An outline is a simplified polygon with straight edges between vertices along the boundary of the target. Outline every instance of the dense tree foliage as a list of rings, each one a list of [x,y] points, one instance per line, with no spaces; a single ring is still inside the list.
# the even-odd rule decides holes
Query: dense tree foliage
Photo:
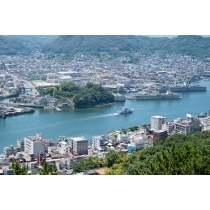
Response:
[[[73,168],[73,173],[76,173],[83,172],[83,171],[91,169],[96,168],[102,167],[106,165],[105,159],[103,158],[96,158],[90,157],[86,159],[86,160],[79,163],[76,163]]]
[[[27,175],[28,174],[27,171],[26,167],[23,165],[22,167],[21,164],[18,162],[13,162],[12,165],[12,169],[14,170],[14,174],[17,175]]]
[[[125,153],[121,152],[110,151],[105,157],[102,162],[103,164],[99,166],[105,166],[110,168],[106,172],[107,175],[141,175],[145,174],[150,175],[201,175],[210,174],[210,132],[208,131],[187,135],[176,134],[167,139],[161,139],[156,142],[153,147],[137,151],[129,155]],[[97,168],[95,164],[90,164],[97,162],[97,158],[92,158],[88,163],[88,167],[83,167],[87,164],[86,160],[76,165],[76,172],[80,172],[84,169],[90,169]]]
[[[186,36],[178,36],[170,39],[165,37],[132,36],[80,36],[76,35],[74,36],[60,36],[52,43],[45,48],[45,52],[51,52],[64,55],[67,57],[73,57],[76,53],[98,55],[101,59],[112,58],[118,56],[127,56],[131,59],[127,62],[134,63],[138,60],[138,54],[151,55],[157,53],[160,55],[164,55],[168,53],[177,54],[187,55],[191,56],[195,58],[204,59],[210,57],[210,38],[208,37],[196,36],[192,35]]]
[[[114,102],[114,95],[110,92],[98,84],[94,84],[89,82],[82,88],[80,90],[73,98],[73,102],[75,103],[75,108],[84,108],[93,107],[97,105],[103,104],[110,103]]]
[[[26,45],[20,42],[16,41],[12,39],[7,36],[0,36],[0,55],[9,55],[22,54],[26,54],[30,52],[31,51],[30,48]]]
[[[49,94],[54,97],[60,96],[72,99],[74,103],[74,107],[77,108],[88,108],[93,107],[97,105],[103,104],[110,103],[114,102],[114,95],[110,92],[98,84],[88,83],[83,87],[78,86],[72,82],[65,82],[58,87],[48,88],[46,88],[45,93],[45,94]]]
[[[210,169],[209,165],[210,161],[210,132],[202,132],[198,133],[189,135],[184,135],[176,134],[171,137],[167,139],[158,140],[155,144],[154,147],[135,152],[130,155],[127,162],[123,162],[119,164],[114,164],[107,172],[107,174],[118,174],[119,169],[121,174],[132,174],[136,175],[145,174],[166,174],[174,175],[177,174],[181,175],[190,174],[194,175],[199,174],[210,174]]]
[[[49,164],[45,161],[43,164],[42,168],[40,170],[40,175],[57,175],[58,173],[56,165],[47,165]]]

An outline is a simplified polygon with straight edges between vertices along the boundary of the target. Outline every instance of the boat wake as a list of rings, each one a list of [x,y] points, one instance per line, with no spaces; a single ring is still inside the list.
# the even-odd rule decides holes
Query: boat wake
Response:
[[[113,114],[108,114],[95,116],[84,118],[82,119],[85,120],[94,119],[103,118],[115,116],[120,115],[117,113],[111,113]]]
[[[118,113],[112,113],[110,114],[99,115],[88,117],[80,118],[73,121],[68,120],[55,122],[49,123],[48,123],[45,125],[40,126],[40,125],[35,126],[31,127],[26,127],[22,129],[20,128],[17,129],[19,130],[14,130],[9,132],[10,134],[13,133],[17,133],[21,132],[26,131],[36,132],[38,130],[36,129],[41,130],[42,130],[46,128],[57,126],[63,125],[65,124],[69,124],[81,122],[93,119],[97,119],[109,117],[116,116],[120,114]]]

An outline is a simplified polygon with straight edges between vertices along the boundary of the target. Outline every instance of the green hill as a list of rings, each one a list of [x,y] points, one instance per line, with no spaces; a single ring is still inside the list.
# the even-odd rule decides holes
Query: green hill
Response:
[[[101,56],[101,54],[106,53],[112,56],[116,56],[127,55],[131,53],[135,53],[137,52],[145,54],[150,54],[155,52],[155,46],[168,41],[168,38],[160,37],[162,38],[155,38],[144,36],[129,36],[111,35],[107,36],[99,35],[87,35],[89,36],[81,35],[74,35],[72,36],[60,36],[52,43],[45,48],[45,52],[51,52],[59,54],[63,54],[68,57],[71,57],[78,53],[85,54],[89,54]]]
[[[15,41],[22,43],[29,46],[34,47],[42,48],[42,47],[47,45],[51,43],[56,40],[59,36],[57,35],[9,35],[8,38],[10,38]]]
[[[0,38],[0,55],[7,55],[24,54],[26,55],[35,49],[40,49],[41,51],[43,47],[49,44],[55,40],[59,36],[36,35],[11,35],[5,36],[1,35]]]
[[[90,158],[74,166],[75,173],[89,169],[106,166],[110,168],[106,172],[107,175],[205,175],[210,174],[210,134],[209,130],[204,132],[199,132],[194,134],[186,135],[176,134],[167,139],[159,140],[155,143],[153,147],[148,148],[134,152],[128,156],[126,153],[112,151],[107,154],[105,158]]]
[[[123,56],[125,55],[134,58],[139,55],[151,55],[157,53],[162,56],[168,53],[175,54],[187,55],[204,60],[210,58],[210,37],[207,37],[195,35],[183,35],[170,38],[161,36],[160,37],[148,36],[119,35],[66,35],[58,36],[34,35],[16,36],[11,35],[9,36],[0,36],[0,54],[15,54],[22,53],[26,54],[37,48],[48,54],[61,56],[65,58],[73,58],[77,54],[95,55],[100,57],[102,59],[107,59],[119,56]]]
[[[101,56],[104,52],[112,56],[131,55],[136,53],[139,54],[150,55],[155,53],[159,53],[160,55],[164,55],[168,53],[187,55],[194,57],[194,58],[205,59],[210,57],[210,37],[206,37],[194,35],[185,36],[178,36],[173,38],[161,37],[137,36],[118,35],[114,36],[112,35],[108,36],[98,35],[74,35],[70,36],[60,36],[53,42],[44,48],[45,52],[49,52],[58,54],[62,54],[68,57],[73,57],[76,53],[87,54],[91,54]]]
[[[10,38],[7,36],[2,36],[1,34],[0,39],[0,55],[9,55],[20,54],[18,53],[22,54],[26,54],[30,52],[30,48],[22,43],[14,40]]]

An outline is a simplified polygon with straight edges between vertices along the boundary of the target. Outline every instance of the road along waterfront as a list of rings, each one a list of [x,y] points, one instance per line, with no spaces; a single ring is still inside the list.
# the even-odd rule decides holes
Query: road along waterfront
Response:
[[[210,81],[203,80],[198,83],[201,85],[207,86],[207,91],[201,92],[182,93],[183,98],[176,100],[139,100],[127,100],[124,102],[117,102],[112,105],[100,106],[95,108],[79,110],[64,110],[60,112],[42,109],[35,109],[34,113],[9,117],[5,119],[0,119],[0,154],[3,150],[3,147],[11,145],[16,145],[16,141],[26,136],[33,136],[37,132],[41,132],[45,138],[49,138],[56,142],[60,135],[70,136],[71,137],[84,136],[90,141],[92,140],[92,136],[99,135],[106,135],[110,132],[116,130],[149,123],[151,115],[160,115],[165,116],[168,120],[172,120],[176,118],[185,118],[186,113],[191,113],[195,116],[202,112],[208,112],[210,108]],[[117,112],[124,106],[134,109],[133,114],[129,115],[119,115]]]

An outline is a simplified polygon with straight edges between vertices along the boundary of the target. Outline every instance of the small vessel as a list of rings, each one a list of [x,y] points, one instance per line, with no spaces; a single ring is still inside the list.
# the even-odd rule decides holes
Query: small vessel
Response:
[[[133,109],[131,109],[127,107],[123,107],[118,113],[119,114],[129,114],[133,113]]]
[[[54,106],[52,106],[52,109],[56,111],[62,111],[62,109],[58,107]]]

